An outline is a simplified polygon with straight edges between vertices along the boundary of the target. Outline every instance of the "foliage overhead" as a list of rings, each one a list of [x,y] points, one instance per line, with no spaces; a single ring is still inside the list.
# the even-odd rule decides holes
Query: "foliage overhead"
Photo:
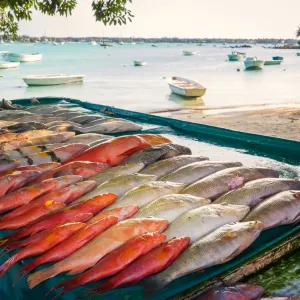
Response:
[[[70,16],[77,4],[77,0],[0,0],[0,36],[2,35],[4,39],[12,38],[12,39],[16,38],[18,30],[18,21],[23,20],[32,20],[32,11],[39,11],[47,15],[55,16],[53,15]],[[127,21],[132,21],[132,17],[134,17],[131,12],[126,6],[133,1],[131,0],[93,0],[92,7],[96,21],[102,22],[105,25],[119,25],[126,24]]]

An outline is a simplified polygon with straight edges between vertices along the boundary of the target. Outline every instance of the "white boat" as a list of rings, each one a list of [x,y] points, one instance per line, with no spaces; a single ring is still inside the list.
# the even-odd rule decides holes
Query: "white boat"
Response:
[[[23,78],[24,82],[29,86],[47,86],[64,84],[79,83],[83,82],[85,75],[81,75],[61,74],[55,74],[53,75],[41,75],[27,76]]]
[[[34,53],[36,54],[25,54],[9,53],[7,56],[7,60],[11,62],[26,62],[41,61],[42,59],[42,54]]]
[[[247,57],[245,61],[244,59],[244,63],[246,70],[258,70],[263,68],[264,62],[263,60],[259,60],[255,57]]]
[[[123,45],[126,44],[122,41],[119,41],[118,43],[119,45]]]
[[[147,62],[145,61],[134,61],[134,66],[146,66],[147,64]]]
[[[187,97],[200,97],[204,95],[206,91],[206,88],[200,84],[195,81],[189,79],[178,77],[169,77],[171,78],[167,78],[167,81],[172,92],[172,93]]]
[[[183,55],[186,56],[190,56],[195,55],[198,53],[194,51],[183,50]]]
[[[242,59],[243,57],[244,59],[244,55],[241,53],[233,51],[232,53],[228,55],[229,61],[238,61]]]
[[[91,41],[90,45],[91,44],[93,46],[97,46],[97,42],[95,41]]]
[[[8,69],[15,68],[19,67],[20,63],[21,62],[9,62],[5,61],[7,62],[0,62],[0,69]]]

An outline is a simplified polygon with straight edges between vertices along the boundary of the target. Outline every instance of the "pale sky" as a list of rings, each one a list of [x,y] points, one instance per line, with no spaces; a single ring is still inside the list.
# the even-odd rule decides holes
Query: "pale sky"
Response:
[[[59,37],[72,36],[76,37],[85,36],[161,37],[189,37],[202,38],[206,37],[241,38],[294,38],[296,29],[300,24],[300,0],[281,1],[277,0],[253,0],[249,1],[239,0],[134,0],[130,7],[135,17],[132,23],[123,27],[117,26],[106,27],[95,21],[91,6],[92,0],[78,0],[78,4],[71,17],[53,17],[45,16],[39,13],[34,13],[32,22],[20,22],[20,34],[25,34],[33,36],[43,36],[46,30],[46,35]]]

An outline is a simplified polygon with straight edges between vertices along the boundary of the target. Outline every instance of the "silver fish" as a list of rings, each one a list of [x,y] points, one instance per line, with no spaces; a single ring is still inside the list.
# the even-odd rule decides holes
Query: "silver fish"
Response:
[[[226,224],[200,239],[191,245],[165,270],[155,275],[149,277],[142,282],[142,286],[144,287],[144,295],[147,297],[155,293],[172,281],[183,276],[215,265],[222,264],[234,258],[250,246],[259,235],[263,226],[260,222],[242,222],[240,223]]]
[[[182,193],[189,194],[206,198],[213,200],[225,193],[236,188],[240,186],[244,183],[253,180],[266,177],[278,177],[279,175],[277,171],[269,169],[259,168],[236,167],[222,170],[209,176],[202,179],[190,185],[183,190]]]
[[[211,203],[211,201],[200,197],[196,197],[191,195],[179,194],[171,194],[166,196],[163,196],[152,202],[140,208],[139,211],[131,218],[138,218],[149,217],[162,218],[167,220],[170,224],[183,214],[191,210]]]
[[[188,185],[205,177],[224,169],[229,168],[241,166],[243,165],[239,162],[235,162],[209,161],[205,161],[201,162],[196,162],[182,167],[169,174],[166,175],[159,180],[166,181],[184,183]]]
[[[89,178],[91,180],[95,181],[97,185],[98,186],[111,179],[119,175],[128,175],[136,173],[137,173],[145,166],[141,163],[139,164],[134,164],[130,165],[120,166],[113,167],[108,169]]]
[[[153,146],[137,152],[132,155],[120,164],[122,165],[126,165],[131,164],[142,163],[146,166],[158,160],[163,159],[169,158],[180,155],[187,154],[191,154],[191,150],[187,147],[181,145],[169,143],[170,144],[163,144],[155,146]]]
[[[131,204],[135,204],[141,207],[144,205],[146,205],[160,197],[165,195],[177,193],[183,189],[184,185],[182,184],[169,182],[155,181],[151,181],[146,183],[145,183],[136,187],[132,189],[127,192],[113,204],[108,208],[111,209]],[[150,176],[152,175],[147,175]]]
[[[282,225],[300,222],[300,191],[284,191],[265,200],[261,203],[255,206],[246,217],[244,220],[247,221],[261,221],[264,225],[264,229],[267,229]]]
[[[156,162],[149,165],[140,172],[140,173],[144,174],[155,175],[159,178],[160,178],[165,175],[172,172],[181,167],[191,163],[199,161],[208,160],[208,158],[206,157],[201,156],[197,155],[180,155],[182,156],[178,156],[159,161]]]
[[[74,202],[75,203],[83,201],[101,194],[108,193],[114,193],[118,195],[118,197],[120,197],[125,193],[133,188],[142,184],[156,179],[156,177],[151,175],[137,174],[132,174],[128,175],[120,175],[113,178],[105,182],[89,193],[81,197]]]
[[[31,130],[47,129],[47,127],[43,124],[39,122],[36,122],[33,121],[29,122],[25,122],[27,123],[21,122],[1,128],[4,129],[11,131],[9,132],[18,133],[22,133]]]
[[[82,116],[82,113],[77,112],[73,111],[70,111],[66,112],[61,112],[55,115],[57,116],[66,118],[68,121],[68,119],[80,116]]]
[[[169,240],[175,237],[184,236],[189,236],[191,240],[191,243],[202,237],[223,225],[228,224],[232,222],[237,222],[242,220],[247,214],[250,210],[249,206],[239,205],[229,205],[211,204],[209,205],[203,206],[189,211],[182,215],[171,224],[170,225],[165,232],[166,236],[167,236],[166,240]]]
[[[103,118],[99,115],[91,115],[83,114],[83,115],[76,117],[75,117],[68,119],[68,121],[81,124],[83,125],[88,123],[94,120],[101,119]]]
[[[252,207],[263,201],[266,198],[283,191],[290,190],[300,190],[300,181],[295,180],[291,179],[279,178],[263,178],[255,180],[249,182],[237,189],[229,192],[223,195],[214,201],[214,203],[222,203],[246,205]]]
[[[109,122],[118,120],[122,120],[124,119],[116,118],[100,118],[102,119],[97,119],[89,122],[85,125],[88,126],[88,127],[100,124]]]

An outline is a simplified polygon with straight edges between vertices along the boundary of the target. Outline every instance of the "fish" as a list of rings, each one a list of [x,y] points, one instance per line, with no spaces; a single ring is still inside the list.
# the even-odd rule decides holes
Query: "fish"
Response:
[[[93,133],[86,133],[88,134],[83,134],[77,135],[71,138],[65,142],[66,144],[71,143],[80,143],[89,144],[93,142],[98,140],[109,139],[114,138],[111,136],[101,134]]]
[[[99,213],[89,220],[87,222],[88,226],[90,224],[92,224],[109,216],[113,216],[118,218],[118,222],[120,222],[129,218],[136,213],[139,209],[139,208],[137,205],[133,204],[134,205],[129,205],[120,207],[115,209],[111,209],[104,211],[99,212]]]
[[[122,165],[126,165],[142,163],[146,166],[157,161],[158,160],[165,159],[180,155],[187,154],[191,154],[191,150],[187,147],[181,145],[169,143],[170,144],[163,144],[155,146],[153,146],[137,152],[132,155],[120,164]]]
[[[60,273],[69,271],[69,274],[74,274],[85,271],[87,269],[93,266],[107,254],[121,246],[126,242],[138,235],[148,232],[161,232],[168,226],[168,222],[162,219],[148,218],[143,219],[125,220],[111,227],[96,237],[89,243],[65,259],[48,268],[41,270],[30,275],[27,281],[30,288],[32,288],[49,278],[54,276]]]
[[[264,292],[263,288],[257,285],[247,284],[233,284],[235,285],[227,286],[223,286],[225,285],[218,286],[211,288],[198,296],[193,299],[195,300],[251,300],[260,299]]]
[[[0,159],[0,172],[4,172],[11,169],[18,168],[16,167],[20,166],[20,162],[16,160],[8,158],[2,158],[4,159]]]
[[[71,236],[67,239],[42,255],[36,258],[32,261],[21,268],[20,272],[24,276],[36,268],[40,265],[47,263],[60,261],[66,258],[73,253],[82,247],[98,235],[110,227],[114,225],[118,222],[118,218],[115,216],[108,216],[104,218],[84,227]]]
[[[242,220],[249,213],[250,209],[249,207],[242,205],[229,205],[211,204],[209,205],[203,206],[189,211],[183,214],[174,221],[170,225],[165,232],[167,239],[165,240],[169,240],[177,236],[189,236],[192,243],[198,239],[202,237],[216,229],[226,224],[233,222],[237,222]]]
[[[88,123],[94,120],[101,119],[103,118],[99,115],[92,115],[82,114],[82,115],[77,117],[69,118],[68,121],[76,123],[83,124],[83,125]]]
[[[11,174],[6,175],[0,178],[0,197],[2,197],[7,194],[12,192],[20,188],[36,179],[41,173],[38,171],[32,170],[28,170],[30,171],[18,171]]]
[[[183,237],[177,237],[167,242],[162,243],[162,244],[139,258],[121,271],[116,275],[112,277],[104,283],[99,285],[88,291],[93,291],[92,296],[104,293],[119,286],[124,284],[128,285],[133,285],[139,282],[144,278],[150,275],[154,274],[163,270],[179,257],[179,255],[186,249],[190,242],[189,237],[185,236]]]
[[[64,293],[81,285],[92,282],[95,282],[117,273],[128,266],[129,264],[158,246],[165,240],[166,235],[155,232],[153,233],[145,233],[137,236],[131,239],[121,246],[113,251],[109,253],[102,259],[92,268],[84,273],[77,276],[69,280],[63,282],[53,287],[50,291],[58,288],[63,287],[62,291],[57,295],[61,295]]]
[[[22,133],[30,130],[34,130],[47,129],[47,128],[43,123],[31,121],[32,122],[21,122],[10,125],[1,128],[7,130],[14,133]]]
[[[192,244],[167,268],[161,272],[145,279],[142,285],[144,288],[144,296],[147,297],[155,293],[172,281],[178,278],[191,273],[202,270],[215,265],[222,264],[234,258],[250,246],[259,235],[263,227],[263,224],[259,222],[239,222],[237,223],[227,224],[220,227],[204,237]]]
[[[89,122],[86,124],[85,125],[90,127],[91,126],[92,126],[104,123],[111,122],[111,121],[124,120],[124,119],[119,118],[115,118],[111,117],[111,118],[106,117],[106,118],[97,119]]]
[[[153,134],[139,134],[135,135],[141,138],[147,142],[152,146],[158,145],[162,144],[171,143],[173,142],[169,139],[161,135]]]
[[[105,207],[115,201],[117,195],[109,193],[95,197],[77,205],[73,205],[69,207],[67,207],[62,211],[47,217],[46,217],[39,221],[31,225],[25,227],[14,233],[9,236],[8,240],[9,242],[18,240],[27,236],[33,233],[37,233],[44,230],[62,223],[64,223],[67,221],[75,221],[77,215],[85,213],[91,213],[91,217],[96,214],[100,211]]]
[[[234,168],[230,168],[219,171],[196,182],[190,185],[184,189],[181,193],[194,195],[195,196],[199,196],[213,200],[214,200],[223,194],[234,189],[249,181],[266,177],[278,177],[279,175],[277,171],[269,169],[259,168],[236,167]]]
[[[6,152],[7,155],[12,159],[17,159],[26,156],[36,153],[41,152],[48,150],[51,150],[65,145],[61,143],[57,143],[55,144],[37,145],[32,146],[22,147],[18,149],[7,151]]]
[[[26,171],[30,170],[39,171],[42,175],[43,173],[56,168],[60,166],[62,164],[55,162],[50,162],[52,163],[48,163],[40,164],[36,166],[26,166],[18,167],[1,172],[0,173],[0,178],[6,175],[8,175],[18,171]]]
[[[199,207],[210,204],[212,202],[208,199],[206,199],[189,195],[181,194],[172,194],[170,195],[163,196],[152,202],[147,205],[145,205],[139,209],[139,210],[132,218],[150,217],[163,218],[167,220],[170,224],[176,219],[186,212]]]
[[[37,206],[30,210],[29,210],[22,214],[8,220],[1,220],[0,223],[0,230],[6,229],[7,230],[19,229],[29,224],[31,224],[45,216],[52,214],[61,210],[65,208],[66,206],[64,203],[60,202],[54,202],[53,200],[49,200],[42,205]]]
[[[155,175],[159,178],[160,178],[176,170],[177,169],[182,167],[188,164],[199,161],[208,160],[208,158],[206,157],[201,156],[197,155],[180,155],[182,156],[177,156],[167,159],[158,161],[147,166],[147,167],[140,171],[140,173],[144,174]]]
[[[171,173],[166,175],[161,178],[162,181],[168,181],[182,183],[188,185],[192,184],[192,183],[221,170],[229,168],[242,166],[241,162],[209,161],[205,161],[201,162],[195,162],[182,167],[176,170]]]
[[[56,202],[61,202],[69,204],[82,195],[86,193],[95,187],[95,182],[89,181],[79,182],[83,179],[79,176],[67,176],[61,177],[63,181],[64,180],[69,182],[69,184],[71,179],[74,182],[72,184],[61,188],[51,192],[36,199],[25,205],[19,207],[3,216],[0,220],[8,220],[14,217],[21,215],[37,206],[45,204],[48,200],[53,200]],[[70,180],[66,177],[72,177]]]
[[[82,161],[77,161],[79,162],[74,162],[60,166],[57,168],[45,172],[34,181],[34,183],[37,183],[47,179],[61,177],[61,176],[72,175],[78,175],[82,177],[84,179],[86,179],[96,174],[105,170],[110,167],[108,164],[99,163]]]
[[[263,178],[248,182],[239,188],[235,190],[229,192],[216,199],[213,203],[218,203],[239,204],[246,205],[252,207],[260,203],[265,199],[273,195],[283,191],[290,190],[300,190],[300,181],[295,180],[291,179],[279,178]]]
[[[100,173],[98,173],[89,178],[90,180],[94,180],[98,186],[111,179],[117,176],[122,175],[131,175],[137,173],[142,169],[144,168],[144,164],[140,163],[137,164],[127,165],[118,166],[107,169]]]
[[[90,192],[76,200],[75,204],[76,203],[83,201],[91,197],[93,197],[107,192],[111,192],[117,194],[119,198],[120,197],[125,193],[133,188],[142,184],[156,179],[156,177],[155,176],[139,174],[131,174],[129,175],[120,175],[113,178],[105,182]]]
[[[14,255],[3,264],[0,267],[0,276],[3,276],[6,271],[13,265],[17,262],[23,259],[43,253],[63,241],[72,234],[85,226],[85,224],[77,222],[78,223],[69,223],[59,226],[55,228],[47,235],[38,241],[22,249]]]
[[[73,111],[69,111],[65,112],[61,112],[55,115],[57,116],[66,118],[67,120],[75,117],[82,116],[82,113],[80,113]]]
[[[89,148],[89,146],[85,144],[68,144],[70,145],[65,145],[58,148],[52,149],[51,151],[47,151],[35,153],[27,156],[18,158],[18,160],[21,164],[22,165],[32,165],[44,163],[49,162],[59,162],[61,163],[75,156],[76,156],[85,151]]]
[[[184,188],[183,184],[169,182],[157,181],[152,181],[142,184],[132,189],[127,192],[113,204],[110,208],[115,208],[126,205],[132,204],[136,204],[140,207],[146,205],[160,197],[166,195],[171,194],[178,193]]]
[[[289,191],[291,190],[281,192],[267,199],[253,207],[249,214],[245,217],[244,221],[259,221],[264,224],[264,230],[272,228],[281,225],[296,223],[300,221],[300,191]]]
[[[0,144],[0,150],[4,152],[6,151],[13,150],[17,149],[21,147],[36,145],[40,145],[58,143],[62,143],[64,142],[75,135],[75,133],[73,132],[59,132],[61,133],[56,133],[40,137],[17,141],[19,140],[3,143]]]
[[[109,122],[98,124],[91,126],[90,127],[88,123],[87,126],[83,126],[73,125],[70,129],[77,132],[82,133],[103,133],[101,134],[110,133],[117,133],[135,131],[139,131],[143,129],[143,127],[142,126],[132,122],[125,120],[117,120]]]
[[[60,178],[46,180],[42,182],[19,189],[2,197],[0,203],[0,214],[5,212],[16,208],[23,205],[27,204],[35,199],[53,191],[67,186],[75,183],[83,179],[79,176],[75,176],[71,176],[59,177]],[[1,217],[0,220],[1,222]]]
[[[58,114],[63,112],[64,110],[62,108],[53,106],[54,105],[49,105],[51,106],[43,107],[42,107],[35,109],[32,111],[31,112],[35,114],[41,115],[48,114],[53,114],[53,116],[55,112],[57,113],[58,111]]]
[[[99,162],[106,163],[112,166],[116,166],[131,155],[140,150],[150,147],[151,145],[140,137],[132,135],[133,136],[124,136],[115,138],[108,141],[95,146],[89,149],[83,153],[67,161],[67,163],[75,161],[82,161],[82,160],[86,161]]]
[[[22,133],[9,133],[0,135],[0,142],[8,142],[13,140],[32,139],[41,137],[53,134],[53,131],[49,130],[32,130]]]

